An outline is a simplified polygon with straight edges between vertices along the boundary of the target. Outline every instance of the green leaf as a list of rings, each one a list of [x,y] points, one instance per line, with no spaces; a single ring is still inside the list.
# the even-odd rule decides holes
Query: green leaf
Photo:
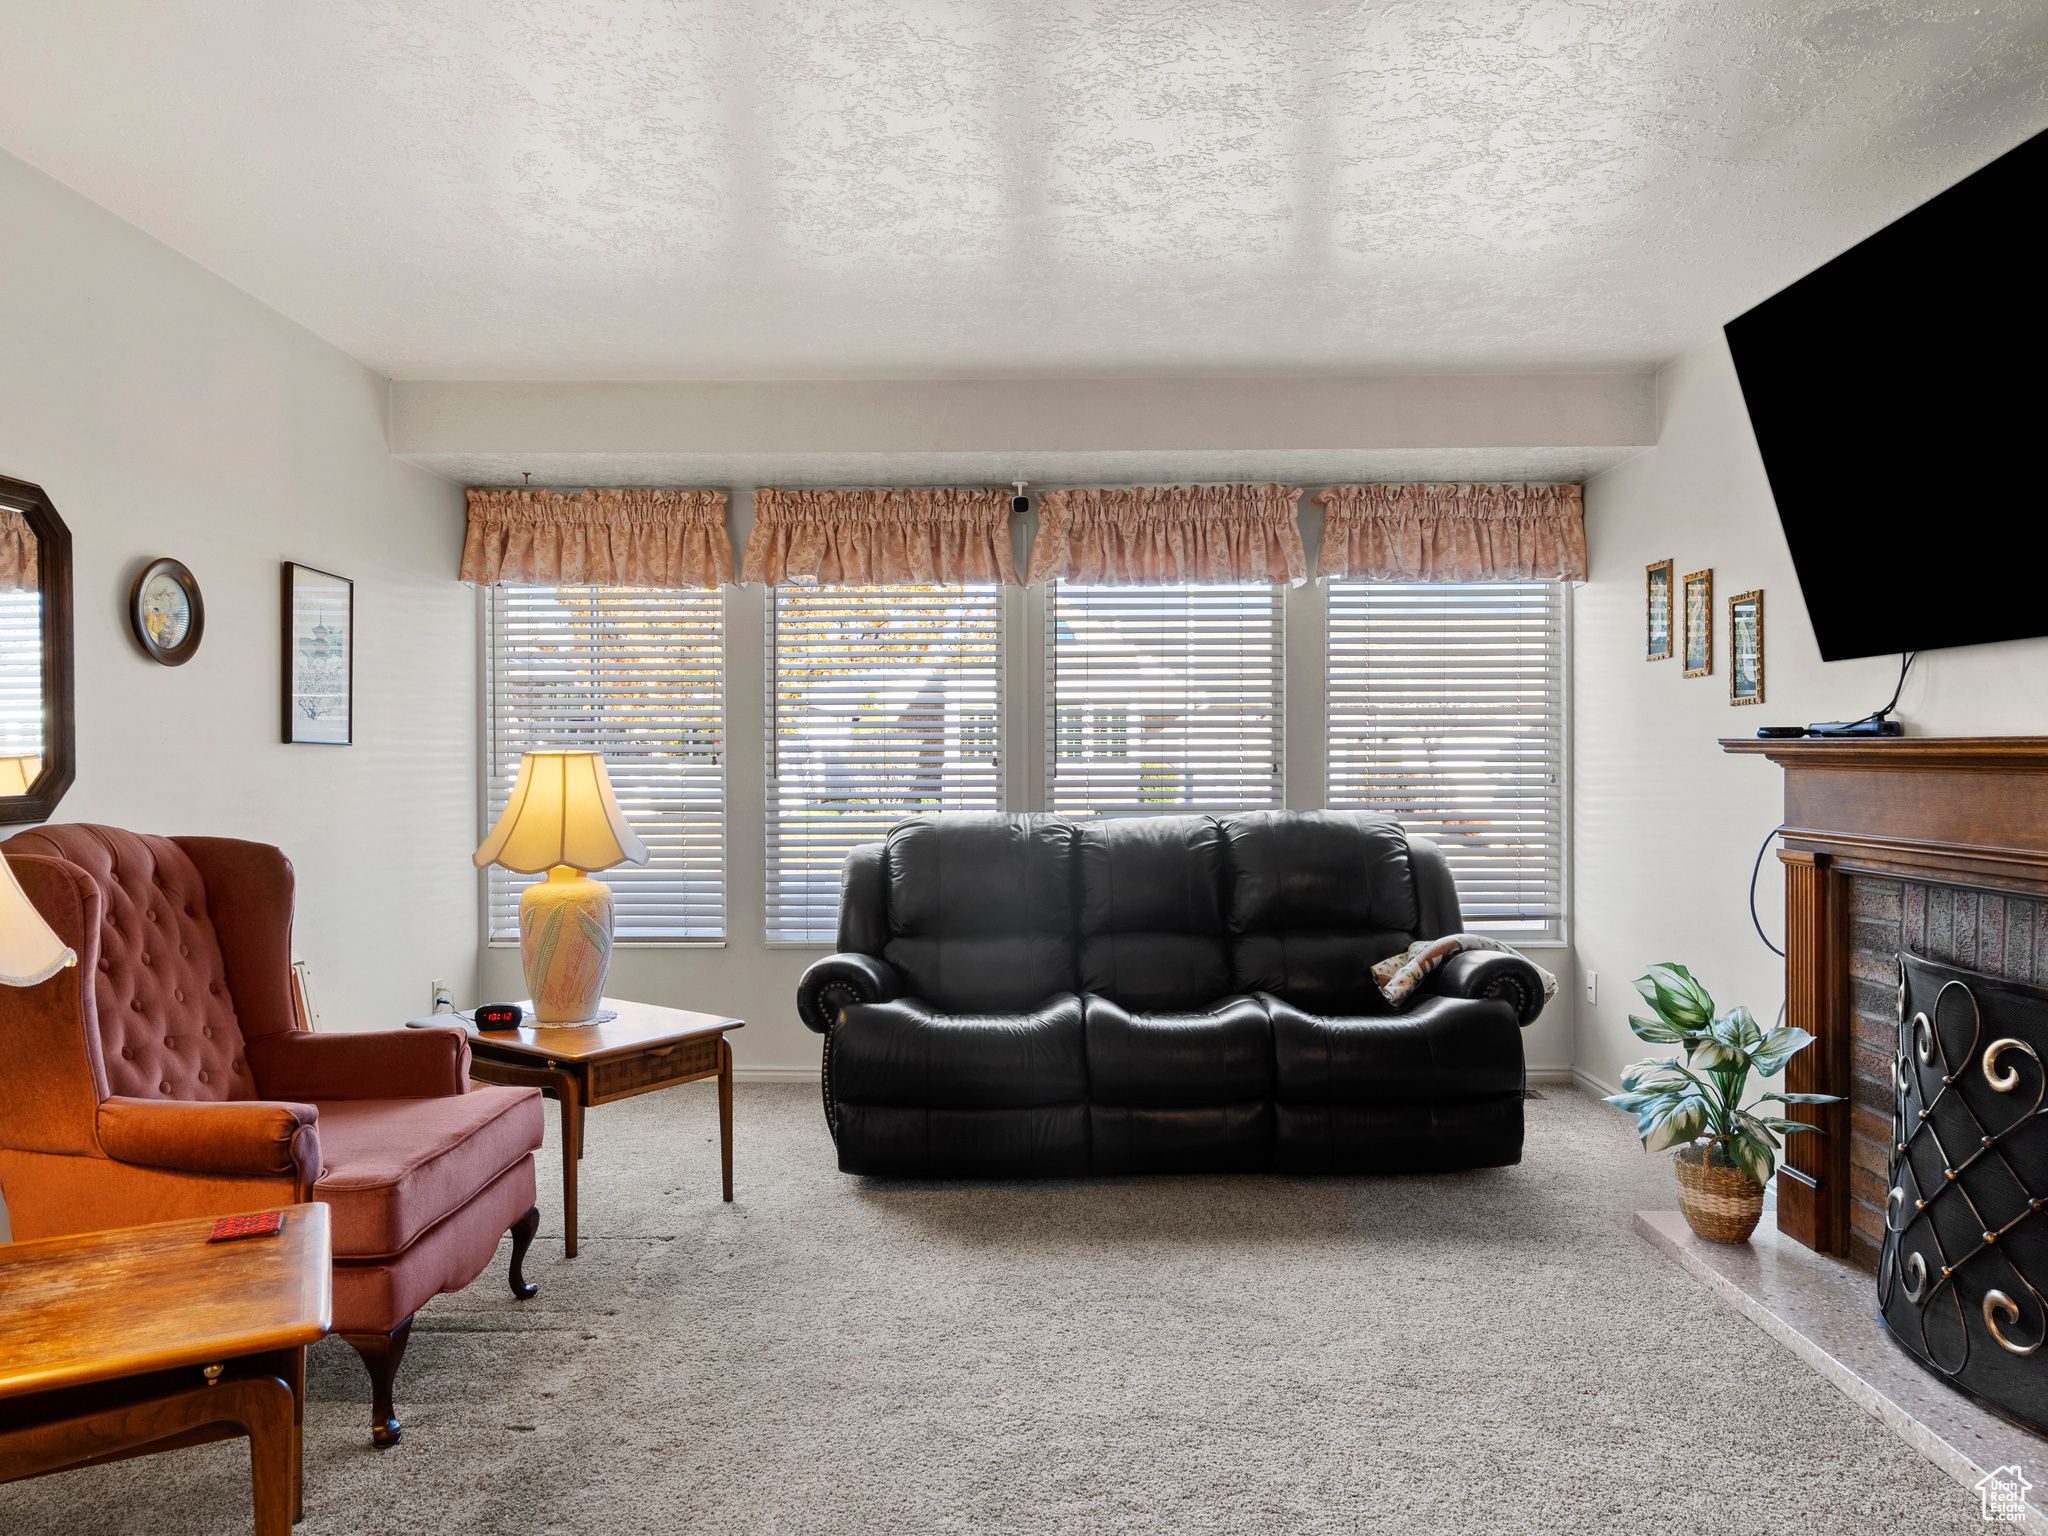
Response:
[[[1713,1071],[1748,1067],[1748,1059],[1746,1054],[1709,1035],[1701,1037],[1693,1049],[1692,1064],[1704,1070]]]
[[[1822,1128],[1807,1123],[1772,1117],[1745,1115],[1745,1118],[1782,1135],[1788,1135],[1803,1131],[1817,1131]]]
[[[1713,1017],[1713,1000],[1698,984],[1683,965],[1671,961],[1651,965],[1647,974],[1634,983],[1638,991],[1666,1023],[1697,1031],[1707,1025]]]
[[[1648,1020],[1631,1015],[1628,1022],[1633,1032],[1641,1039],[1648,1043],[1678,1043],[1686,1038],[1685,1032],[1678,1027],[1660,1021]]]
[[[1762,1076],[1776,1075],[1790,1058],[1811,1043],[1813,1036],[1802,1028],[1787,1026],[1772,1031],[1754,1053],[1754,1067]]]
[[[1734,1161],[1760,1185],[1767,1183],[1775,1170],[1775,1159],[1772,1149],[1752,1133],[1745,1130],[1726,1144]]]
[[[1764,1042],[1763,1033],[1747,1008],[1736,1006],[1726,1015],[1714,1021],[1711,1030],[1715,1038],[1730,1047],[1745,1054],[1755,1052]]]
[[[1775,1101],[1787,1104],[1822,1104],[1842,1102],[1842,1096],[1804,1093],[1782,1093],[1774,1092],[1761,1095],[1758,1102]]]
[[[1679,1057],[1661,1059],[1650,1059],[1634,1063],[1623,1069],[1621,1083],[1624,1090],[1633,1091],[1642,1087],[1659,1073],[1675,1069],[1679,1063]]]
[[[1707,1119],[1707,1105],[1695,1095],[1680,1100],[1674,1109],[1649,1126],[1643,1135],[1643,1144],[1647,1151],[1659,1151],[1694,1139],[1704,1131]]]
[[[1643,1107],[1666,1096],[1661,1092],[1627,1092],[1619,1094],[1604,1096],[1603,1101],[1632,1114],[1639,1112]]]
[[[1775,1151],[1779,1148],[1780,1144],[1776,1136],[1772,1133],[1768,1122],[1746,1112],[1739,1112],[1737,1118],[1743,1128],[1756,1135]]]

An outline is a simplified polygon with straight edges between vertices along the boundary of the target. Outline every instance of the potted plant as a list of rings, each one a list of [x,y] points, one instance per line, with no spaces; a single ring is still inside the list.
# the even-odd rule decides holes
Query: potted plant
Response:
[[[1741,1102],[1752,1074],[1775,1075],[1814,1038],[1803,1029],[1783,1025],[1765,1034],[1745,1007],[1736,1007],[1717,1019],[1712,999],[1681,964],[1663,962],[1634,983],[1657,1017],[1630,1017],[1632,1032],[1648,1043],[1681,1045],[1684,1054],[1637,1062],[1623,1071],[1623,1091],[1604,1100],[1638,1116],[1638,1133],[1647,1152],[1680,1146],[1676,1163],[1681,1209],[1695,1234],[1728,1244],[1746,1241],[1761,1217],[1765,1185],[1775,1170],[1780,1137],[1820,1128],[1757,1112],[1764,1103],[1817,1104],[1840,1102],[1836,1095],[1767,1092],[1745,1107]]]

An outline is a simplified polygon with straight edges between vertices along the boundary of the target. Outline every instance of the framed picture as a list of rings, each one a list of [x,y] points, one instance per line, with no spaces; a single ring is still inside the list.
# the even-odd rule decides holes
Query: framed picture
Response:
[[[1713,609],[1712,570],[1708,569],[1686,575],[1683,584],[1683,675],[1688,678],[1711,675],[1713,668]]]
[[[289,561],[283,565],[283,742],[292,743],[348,745],[352,739],[352,679],[353,581]]]
[[[168,558],[153,560],[137,577],[130,592],[129,615],[134,636],[148,656],[166,666],[181,666],[195,654],[204,635],[205,607],[197,580],[183,563]]]
[[[1731,648],[1730,703],[1737,706],[1764,702],[1764,642],[1763,593],[1760,589],[1730,597],[1730,638]]]
[[[1674,653],[1672,615],[1674,562],[1668,559],[1646,567],[1646,660],[1653,661],[1671,659]]]

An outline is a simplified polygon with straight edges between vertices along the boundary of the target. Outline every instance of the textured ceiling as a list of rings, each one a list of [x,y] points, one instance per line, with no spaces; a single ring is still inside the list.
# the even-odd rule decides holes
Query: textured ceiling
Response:
[[[392,376],[423,378],[625,379],[1126,373],[1338,373],[1651,367],[1707,339],[1719,324],[2048,123],[2048,6],[2037,0],[1691,3],[1670,0],[1329,3],[1231,0],[794,0],[328,0],[69,0],[0,8],[0,143]]]

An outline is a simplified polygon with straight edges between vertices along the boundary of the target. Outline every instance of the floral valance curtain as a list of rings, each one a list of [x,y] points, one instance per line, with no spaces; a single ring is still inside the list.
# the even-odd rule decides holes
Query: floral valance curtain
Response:
[[[762,488],[755,493],[755,521],[743,558],[741,580],[769,585],[1020,584],[1013,557],[1009,527],[1011,497],[1007,491],[954,489],[803,491]]]
[[[1091,586],[1304,582],[1309,572],[1296,514],[1299,489],[1279,484],[1048,491],[1039,498],[1040,526],[1031,551],[1028,581],[1034,584],[1050,579]]]
[[[1442,583],[1587,579],[1582,489],[1575,485],[1408,484],[1337,486],[1313,498],[1327,513],[1317,568],[1317,576],[1391,582]]]
[[[0,507],[0,592],[36,592],[40,585],[38,543],[34,532],[21,512],[13,507]]]
[[[727,495],[714,491],[607,489],[573,495],[521,490],[468,492],[468,525],[459,579],[469,584],[580,585],[684,589],[714,588],[734,581],[732,546],[726,530]]]

